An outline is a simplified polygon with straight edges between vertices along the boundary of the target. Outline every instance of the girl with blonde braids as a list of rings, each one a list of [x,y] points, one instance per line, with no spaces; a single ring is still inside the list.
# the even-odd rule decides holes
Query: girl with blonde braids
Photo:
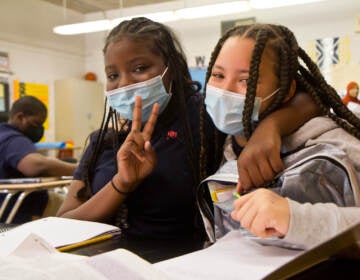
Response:
[[[344,106],[340,97],[332,87],[327,83],[316,65],[298,44],[293,33],[284,26],[271,24],[253,24],[232,28],[220,39],[213,52],[208,68],[205,104],[208,113],[219,130],[232,135],[231,150],[234,160],[238,157],[256,128],[260,126],[265,117],[277,111],[281,105],[293,99],[297,91],[304,91],[311,95],[318,108],[325,116],[313,118],[292,134],[282,139],[281,154],[286,170],[280,173],[267,186],[282,196],[265,189],[256,190],[235,201],[235,209],[232,213],[232,218],[240,222],[241,226],[262,237],[266,237],[275,234],[282,236],[292,233],[286,240],[308,246],[334,234],[348,225],[360,220],[359,208],[349,208],[343,211],[336,206],[360,206],[359,180],[360,176],[360,120]],[[239,193],[250,189],[238,184],[237,189]],[[312,207],[297,202],[322,203]],[[356,214],[348,214],[349,219],[344,218],[349,209],[356,211]],[[331,230],[323,224],[331,224]],[[291,114],[287,117],[291,125]],[[273,132],[267,131],[272,138]],[[326,211],[333,211],[333,216]],[[267,135],[263,133],[265,142]]]

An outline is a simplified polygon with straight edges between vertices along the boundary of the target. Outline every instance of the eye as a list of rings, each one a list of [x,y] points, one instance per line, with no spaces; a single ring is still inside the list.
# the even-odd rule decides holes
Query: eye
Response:
[[[247,85],[247,83],[248,79],[240,79],[239,82],[243,85]]]
[[[118,78],[119,75],[116,73],[108,73],[107,76],[107,80],[112,81]]]
[[[217,72],[212,72],[211,75],[211,77],[218,79],[223,79],[224,77],[225,76],[221,73]]]
[[[138,73],[142,73],[146,71],[148,68],[148,66],[143,65],[139,65],[134,68],[134,72]]]

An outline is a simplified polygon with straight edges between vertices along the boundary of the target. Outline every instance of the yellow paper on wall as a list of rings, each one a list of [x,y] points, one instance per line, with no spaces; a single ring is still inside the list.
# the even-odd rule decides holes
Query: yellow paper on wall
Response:
[[[4,98],[5,96],[5,89],[3,84],[1,82],[0,85],[0,98]]]

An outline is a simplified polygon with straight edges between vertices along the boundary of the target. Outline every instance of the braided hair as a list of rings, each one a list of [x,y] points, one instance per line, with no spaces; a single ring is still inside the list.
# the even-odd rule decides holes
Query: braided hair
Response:
[[[206,84],[211,76],[211,71],[216,60],[226,40],[231,37],[236,36],[255,40],[255,44],[250,64],[249,77],[247,84],[247,91],[243,114],[244,134],[247,139],[249,139],[254,129],[251,121],[259,74],[259,67],[261,62],[261,58],[265,48],[270,48],[278,58],[278,64],[275,65],[275,70],[280,82],[279,91],[273,101],[265,111],[260,114],[259,121],[280,107],[284,99],[288,94],[292,81],[295,80],[298,88],[300,88],[311,95],[314,101],[319,107],[324,115],[328,116],[333,120],[341,127],[355,137],[360,138],[360,121],[344,104],[334,88],[329,85],[325,80],[317,66],[306,53],[298,44],[294,34],[287,28],[281,25],[267,24],[253,24],[249,25],[236,26],[228,30],[218,42],[213,51],[210,60],[206,76]]]
[[[103,53],[105,54],[110,43],[114,43],[118,42],[123,38],[136,41],[142,41],[148,43],[153,53],[162,57],[164,63],[168,68],[168,74],[172,83],[172,96],[168,104],[163,113],[159,116],[156,127],[156,131],[164,131],[172,122],[176,117],[185,118],[185,141],[188,153],[188,162],[192,165],[195,182],[199,182],[199,168],[195,163],[197,158],[194,152],[192,140],[193,139],[189,121],[186,111],[186,103],[190,96],[198,92],[201,87],[200,83],[192,81],[191,78],[184,53],[176,37],[171,30],[162,24],[143,17],[139,17],[128,20],[122,22],[111,30],[106,39]],[[78,193],[78,198],[85,200],[89,198],[93,193],[91,188],[97,162],[99,156],[105,148],[111,147],[114,153],[113,161],[116,167],[116,153],[122,143],[130,131],[131,121],[127,120],[120,120],[120,116],[111,108],[107,109],[106,103],[105,105],[103,119],[100,129],[96,133],[96,139],[94,149],[89,157],[84,162],[84,167],[83,178],[85,185]],[[109,123],[113,125],[109,129]]]

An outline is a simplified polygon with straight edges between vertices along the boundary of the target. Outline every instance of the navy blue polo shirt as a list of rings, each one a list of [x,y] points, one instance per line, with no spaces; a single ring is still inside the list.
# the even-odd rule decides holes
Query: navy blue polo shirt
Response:
[[[0,123],[0,179],[13,178],[21,178],[25,176],[17,169],[18,162],[30,153],[34,153],[37,151],[35,146],[32,141],[13,126],[6,123]],[[15,223],[21,223],[30,221],[33,215],[40,216],[45,208],[47,203],[48,197],[47,191],[37,191],[31,193],[26,197],[13,221]],[[4,221],[19,195],[17,194],[10,200],[9,204],[4,213],[3,220]],[[0,206],[1,204],[6,194],[0,194]]]
[[[14,178],[25,177],[22,173],[18,171],[17,166],[20,160],[29,154],[36,152],[36,148],[32,141],[13,126],[6,123],[1,123],[0,126],[0,178]]]
[[[153,135],[151,142],[156,152],[158,161],[154,170],[137,188],[126,200],[128,211],[128,220],[129,228],[124,231],[129,235],[156,238],[174,238],[181,236],[189,235],[194,233],[194,218],[196,214],[195,189],[198,183],[194,178],[194,172],[191,166],[185,138],[185,121],[183,117],[179,117],[164,131]],[[99,157],[94,174],[92,187],[93,193],[97,192],[110,181],[117,171],[116,158],[116,151],[108,146]],[[199,110],[202,105],[201,96],[197,94],[189,98],[187,105],[187,109],[193,143],[193,154],[197,156],[199,152],[200,141],[199,124]],[[91,139],[89,146],[86,150],[74,175],[74,179],[82,180],[82,170],[85,162],[94,149],[95,139]],[[198,165],[198,158],[193,164]],[[210,143],[213,139],[207,139]]]

